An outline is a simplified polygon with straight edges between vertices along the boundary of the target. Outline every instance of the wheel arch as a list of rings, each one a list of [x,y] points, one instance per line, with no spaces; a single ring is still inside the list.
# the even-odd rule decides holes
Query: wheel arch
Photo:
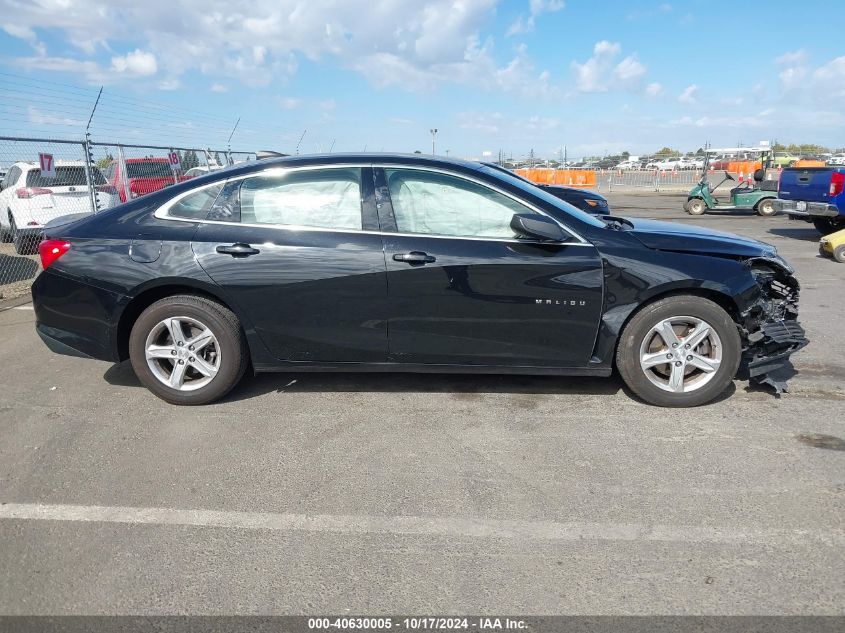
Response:
[[[249,335],[250,329],[248,323],[238,309],[216,287],[194,280],[174,280],[160,279],[153,285],[148,285],[135,294],[120,312],[117,321],[115,345],[118,359],[122,361],[128,358],[129,337],[133,326],[140,314],[148,307],[157,301],[169,296],[184,294],[204,297],[219,303],[234,313],[238,318],[251,348],[254,344]]]
[[[775,195],[766,195],[768,196],[761,197],[755,204],[753,208],[755,210],[757,210],[762,203],[767,200],[773,200],[777,198],[777,196]]]
[[[612,332],[606,332],[605,336],[613,336],[612,345],[601,346],[603,351],[596,350],[597,356],[607,358],[610,364],[616,369],[616,356],[622,332],[635,315],[650,305],[660,300],[674,296],[694,296],[711,300],[725,310],[734,322],[738,324],[741,310],[734,298],[726,289],[709,286],[675,286],[660,288],[645,298],[638,304],[631,309],[619,323],[618,327],[614,327]]]

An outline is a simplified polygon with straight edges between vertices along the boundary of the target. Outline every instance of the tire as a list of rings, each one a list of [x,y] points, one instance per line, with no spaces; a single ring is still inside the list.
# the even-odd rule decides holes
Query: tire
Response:
[[[625,326],[618,342],[616,357],[616,365],[624,381],[633,392],[647,403],[663,407],[694,407],[709,403],[724,392],[735,376],[741,359],[742,343],[735,323],[724,309],[710,300],[695,296],[677,295],[661,299],[640,309]],[[663,322],[670,322],[673,341],[676,337],[678,346],[673,349],[655,329]],[[699,331],[704,332],[702,324],[710,328],[706,337],[699,341],[690,340],[692,347],[686,351],[684,342]],[[673,388],[672,379],[675,375],[680,377],[680,389]],[[702,362],[712,371],[705,371],[696,366]],[[645,370],[640,359],[653,366]],[[689,358],[695,358],[695,364],[686,365]],[[665,363],[653,362],[662,359],[667,356]]]
[[[39,240],[37,235],[23,233],[17,230],[14,220],[12,218],[10,228],[12,241],[14,245],[15,252],[19,255],[31,255],[37,253],[37,248]]]
[[[699,198],[694,198],[686,202],[685,209],[688,214],[697,216],[702,215],[706,212],[706,206],[703,200]]]
[[[833,253],[833,257],[837,262],[841,263],[845,263],[845,245],[840,245],[834,249]]]
[[[824,245],[820,243],[819,246],[819,255],[824,258],[828,258],[830,256],[827,251]]]
[[[11,224],[12,222],[11,215],[11,211],[7,209],[7,216],[10,221],[10,229],[4,229],[0,224],[0,242],[4,243],[8,243],[12,242]]]
[[[841,229],[845,228],[845,219],[837,218],[818,217],[813,219],[813,224],[818,231],[824,235],[828,235]]]
[[[756,211],[759,216],[767,217],[774,216],[777,212],[774,206],[772,198],[767,198],[762,200],[758,203]]]
[[[160,398],[172,404],[185,405],[201,405],[215,401],[227,394],[241,379],[249,363],[248,347],[238,319],[228,308],[208,298],[192,295],[175,295],[157,301],[144,310],[133,325],[129,341],[129,355],[133,369],[142,384]],[[188,349],[188,343],[203,329],[211,332],[213,340],[198,344],[199,350]],[[181,366],[181,376],[184,380],[178,388],[164,383],[168,376],[172,377],[178,361]],[[185,335],[185,341],[174,341],[174,330],[167,324],[178,320],[177,330]],[[148,361],[147,350],[151,345],[158,357]],[[198,368],[208,373],[203,375]]]

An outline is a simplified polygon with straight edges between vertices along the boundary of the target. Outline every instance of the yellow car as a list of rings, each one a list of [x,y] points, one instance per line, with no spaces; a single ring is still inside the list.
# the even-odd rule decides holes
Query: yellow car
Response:
[[[845,263],[845,229],[827,235],[821,238],[819,246],[819,252],[824,257],[832,257],[838,262]]]

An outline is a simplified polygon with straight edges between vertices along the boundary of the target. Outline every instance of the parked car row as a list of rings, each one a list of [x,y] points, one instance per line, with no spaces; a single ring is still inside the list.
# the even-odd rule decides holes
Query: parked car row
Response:
[[[0,238],[4,242],[13,242],[17,254],[31,254],[36,252],[44,225],[54,218],[91,210],[91,192],[88,186],[85,165],[82,161],[60,161],[55,162],[55,177],[43,176],[37,163],[19,162],[12,165],[0,184]],[[111,208],[120,202],[116,187],[110,184],[98,168],[92,167],[91,174],[97,202],[100,208]]]

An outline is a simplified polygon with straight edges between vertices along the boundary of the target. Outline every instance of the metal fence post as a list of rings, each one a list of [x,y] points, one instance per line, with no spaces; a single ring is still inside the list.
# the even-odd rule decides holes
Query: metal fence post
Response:
[[[131,200],[131,196],[126,169],[125,155],[123,145],[117,145],[118,155],[118,167],[120,175],[120,186],[123,192],[123,197],[125,201]]]
[[[94,183],[92,167],[93,157],[88,139],[83,144],[84,171],[91,205],[91,210],[94,215],[99,211]]]

